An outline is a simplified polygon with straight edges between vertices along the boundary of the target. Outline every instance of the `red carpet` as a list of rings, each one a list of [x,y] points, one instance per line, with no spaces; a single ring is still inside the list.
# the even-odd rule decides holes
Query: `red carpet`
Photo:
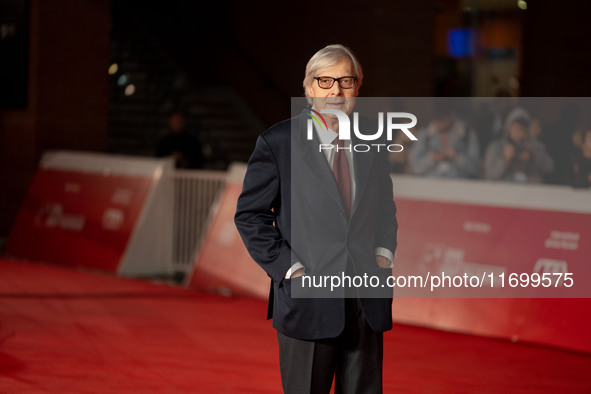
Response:
[[[54,266],[0,260],[0,392],[5,393],[266,393],[280,393],[276,338],[269,322],[264,320],[267,303],[245,297],[231,298],[141,281],[116,278]],[[591,356],[477,337],[398,325],[385,336],[385,392],[390,393],[529,393],[591,393]]]

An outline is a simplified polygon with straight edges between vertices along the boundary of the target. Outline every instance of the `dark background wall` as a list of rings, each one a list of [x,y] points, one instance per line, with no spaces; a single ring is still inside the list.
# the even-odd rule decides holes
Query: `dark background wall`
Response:
[[[289,117],[289,97],[303,95],[302,85],[305,63],[317,50],[329,44],[340,43],[352,47],[365,68],[366,79],[363,89],[363,96],[427,96],[432,95],[433,42],[436,5],[433,0],[364,2],[356,0],[320,3],[308,0],[294,2],[268,2],[219,1],[209,4],[205,10],[200,2],[167,3],[164,10],[162,4],[130,0],[113,4],[117,12],[132,22],[140,24],[151,37],[156,37],[186,71],[197,87],[225,83],[236,89],[239,93],[267,124]]]
[[[591,24],[585,21],[591,10],[589,2],[577,1],[566,3],[558,1],[536,1],[528,8],[523,28],[524,33],[523,56],[523,96],[539,97],[558,97],[562,96],[585,97],[591,96],[591,54],[585,48],[585,43],[591,36]]]
[[[0,109],[0,235],[7,234],[25,194],[42,152],[49,149],[66,149],[100,151],[104,149],[107,130],[107,78],[110,14],[110,2],[101,0],[50,0],[30,0],[28,5],[29,21],[29,43],[28,98],[26,107]]]
[[[234,27],[236,44],[248,57],[252,68],[267,79],[274,90],[268,89],[268,97],[272,99],[272,94],[283,100],[287,97],[304,95],[302,85],[305,63],[317,50],[329,44],[339,43],[352,47],[363,66],[365,77],[361,93],[365,96],[430,96],[432,92],[433,45],[435,6],[432,0],[363,2],[355,1],[321,4],[309,0],[300,2],[279,13],[272,7],[255,8],[244,2],[238,3],[234,13]],[[260,113],[269,113],[265,118],[266,122],[279,120],[289,115],[286,102],[266,100],[256,97],[259,83],[243,77],[233,66],[233,61],[224,61],[220,65],[233,84],[245,95]],[[268,112],[269,105],[275,101],[276,107]]]
[[[464,24],[471,22],[465,12],[467,1],[450,0],[378,1],[364,2],[357,0],[318,3],[307,0],[291,3],[226,1],[208,2],[206,7],[200,2],[163,2],[91,0],[29,0],[28,5],[28,98],[26,108],[0,108],[0,238],[8,233],[42,153],[49,149],[104,151],[109,133],[108,125],[110,94],[107,70],[110,63],[114,16],[131,31],[143,31],[139,40],[150,39],[157,43],[199,89],[225,85],[233,90],[266,127],[289,116],[289,97],[302,95],[302,80],[306,61],[313,53],[327,44],[340,43],[353,47],[364,67],[366,78],[361,94],[365,96],[428,96],[451,92],[438,90],[437,63],[440,59],[441,26],[451,23]],[[523,96],[588,96],[590,91],[591,58],[586,48],[586,42],[591,35],[587,2],[529,1],[527,10],[510,20],[511,30],[523,24],[518,39],[521,86],[519,93]],[[498,32],[506,31],[500,24],[496,28]]]

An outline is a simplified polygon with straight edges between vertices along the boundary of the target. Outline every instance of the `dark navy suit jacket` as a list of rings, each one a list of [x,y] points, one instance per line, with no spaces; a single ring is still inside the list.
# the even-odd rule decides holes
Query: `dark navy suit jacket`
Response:
[[[249,162],[235,216],[236,226],[251,256],[271,278],[268,318],[272,318],[274,327],[284,334],[294,338],[310,340],[337,337],[344,328],[345,314],[344,289],[337,297],[317,298],[292,298],[292,286],[301,285],[302,278],[284,279],[285,274],[296,261],[304,265],[307,275],[332,275],[344,272],[379,276],[383,283],[392,270],[378,267],[375,256],[375,247],[384,247],[395,253],[397,230],[396,211],[386,155],[374,152],[354,153],[354,170],[356,189],[350,219],[346,215],[334,176],[323,153],[318,150],[319,142],[314,132],[314,140],[308,141],[306,137],[306,116],[302,114],[273,126],[259,137]],[[388,295],[381,298],[360,298],[365,318],[374,331],[381,332],[392,329],[392,289]],[[356,140],[353,135],[352,144],[369,142]]]

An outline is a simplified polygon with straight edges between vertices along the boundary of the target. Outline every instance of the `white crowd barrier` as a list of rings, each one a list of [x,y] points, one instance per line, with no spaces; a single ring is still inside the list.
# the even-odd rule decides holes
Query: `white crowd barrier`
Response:
[[[211,219],[210,214],[212,207],[219,197],[226,183],[226,172],[220,171],[194,170],[176,170],[173,174],[173,229],[172,264],[176,272],[185,273],[190,272],[196,255],[201,248],[208,224]]]

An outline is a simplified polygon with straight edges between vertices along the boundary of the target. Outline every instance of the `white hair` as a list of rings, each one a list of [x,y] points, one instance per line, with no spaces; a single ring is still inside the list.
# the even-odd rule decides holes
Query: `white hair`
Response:
[[[352,63],[355,74],[357,78],[356,85],[357,90],[362,85],[363,77],[362,67],[353,53],[350,49],[340,44],[332,44],[334,45],[329,45],[315,53],[307,63],[303,85],[306,97],[308,97],[308,92],[306,88],[314,82],[314,78],[319,70],[324,68],[333,66],[343,59],[349,59]]]

